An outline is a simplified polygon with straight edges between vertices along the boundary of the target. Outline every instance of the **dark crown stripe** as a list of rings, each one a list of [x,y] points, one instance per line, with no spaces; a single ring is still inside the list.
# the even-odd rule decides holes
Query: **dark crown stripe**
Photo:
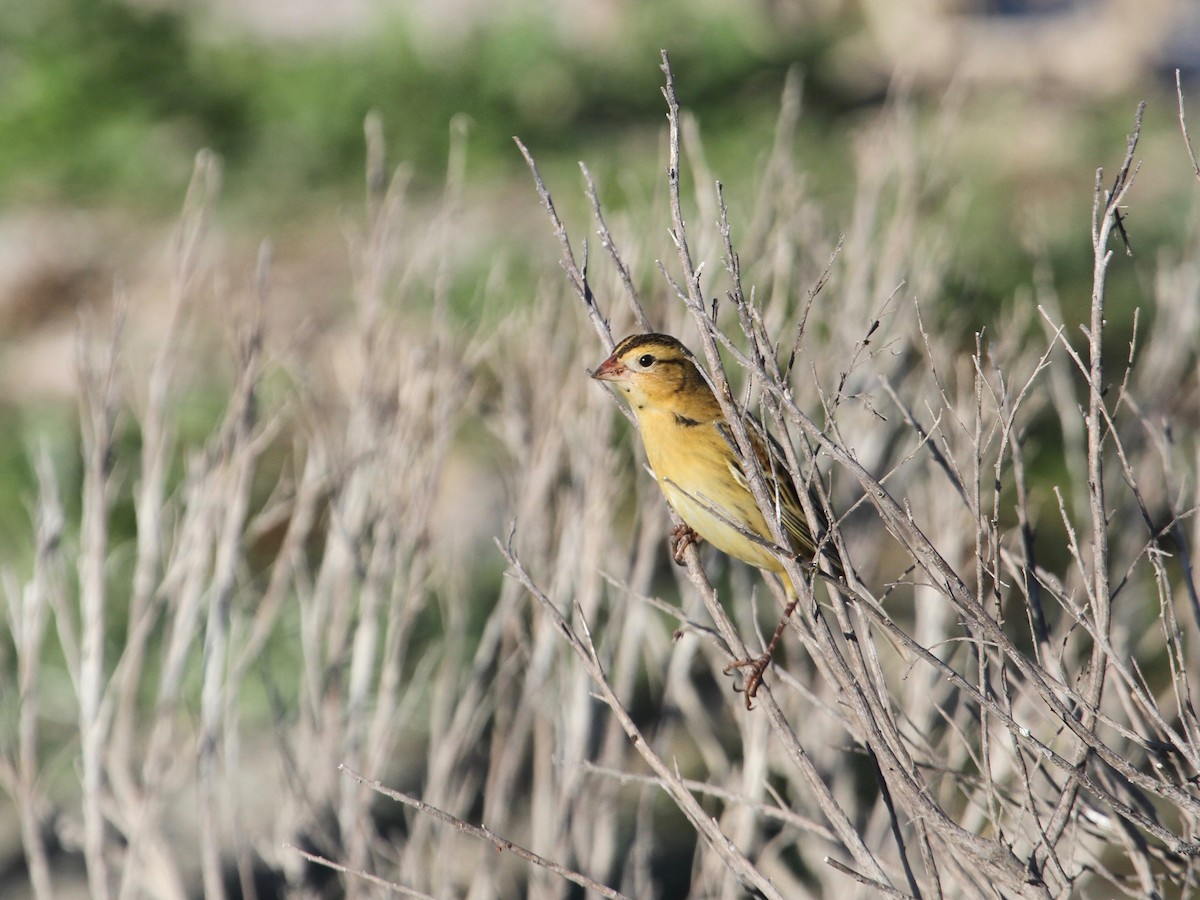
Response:
[[[656,333],[648,333],[644,334],[637,334],[627,337],[618,344],[613,353],[618,357],[624,355],[632,350],[645,346],[653,346],[683,349],[681,344],[674,338],[668,335]]]

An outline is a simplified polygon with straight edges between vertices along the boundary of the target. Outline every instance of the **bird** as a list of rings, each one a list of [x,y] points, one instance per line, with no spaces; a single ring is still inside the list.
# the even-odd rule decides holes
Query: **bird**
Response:
[[[719,402],[688,349],[673,336],[657,333],[640,333],[624,338],[591,375],[594,379],[611,384],[623,395],[636,417],[648,463],[665,498],[685,524],[672,532],[673,557],[681,564],[685,548],[699,537],[731,557],[780,576],[790,599],[783,618],[765,653],[756,659],[738,660],[726,667],[726,674],[743,667],[751,672],[744,689],[749,709],[790,615],[795,609],[797,593],[776,550],[772,531],[752,493],[734,437]],[[790,545],[784,549],[792,556],[815,568],[818,549],[794,485],[787,473],[782,448],[753,417],[746,416],[747,431],[771,499]],[[834,577],[842,577],[842,566],[827,550],[823,555]]]

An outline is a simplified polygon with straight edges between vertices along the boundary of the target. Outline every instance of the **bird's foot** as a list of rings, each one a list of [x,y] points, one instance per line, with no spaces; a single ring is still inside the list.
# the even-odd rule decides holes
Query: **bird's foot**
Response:
[[[750,669],[750,674],[743,689],[735,686],[735,690],[744,692],[747,710],[753,709],[753,700],[764,681],[762,676],[770,664],[776,649],[782,637],[788,621],[800,600],[793,594],[792,598],[785,607],[782,617],[764,653],[760,657],[735,660],[724,668],[724,674],[728,675],[739,669]]]
[[[702,539],[699,534],[687,525],[681,523],[673,528],[670,533],[670,544],[672,558],[676,564],[682,566],[687,565],[683,555],[691,545],[700,543]]]
[[[773,657],[774,647],[772,646],[763,654],[756,658],[739,659],[728,664],[723,671],[726,676],[740,669],[749,669],[749,676],[744,686],[740,688],[735,686],[735,691],[744,693],[747,710],[753,709],[753,700],[764,681],[763,676]]]

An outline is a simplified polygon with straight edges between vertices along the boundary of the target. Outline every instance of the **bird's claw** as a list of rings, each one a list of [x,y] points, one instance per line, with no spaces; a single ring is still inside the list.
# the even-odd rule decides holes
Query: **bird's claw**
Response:
[[[673,528],[670,533],[670,544],[672,558],[676,564],[682,566],[686,565],[684,555],[688,547],[701,541],[699,534],[685,524],[681,523]]]
[[[763,675],[769,666],[773,656],[773,652],[769,651],[758,657],[735,660],[724,667],[723,674],[729,675],[740,669],[749,669],[749,676],[744,686],[740,688],[735,685],[734,690],[744,693],[747,710],[753,709],[753,700],[764,681]]]

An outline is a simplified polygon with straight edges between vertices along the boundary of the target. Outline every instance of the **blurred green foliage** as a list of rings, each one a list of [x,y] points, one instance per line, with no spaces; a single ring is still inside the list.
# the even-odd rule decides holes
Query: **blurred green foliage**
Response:
[[[364,116],[375,108],[385,126],[390,158],[410,165],[418,191],[442,184],[454,120],[469,123],[470,178],[493,185],[527,176],[510,138],[518,134],[533,149],[548,179],[577,184],[576,160],[586,159],[610,208],[639,180],[653,186],[662,169],[657,140],[664,122],[658,52],[669,46],[684,105],[701,118],[710,165],[728,187],[732,208],[757,187],[757,163],[771,141],[785,71],[796,65],[804,75],[804,107],[796,143],[814,193],[836,210],[854,197],[856,133],[886,98],[847,84],[830,58],[837,41],[860,26],[850,15],[782,28],[768,7],[697,5],[678,0],[623,9],[618,37],[575,42],[530,9],[497,12],[438,43],[401,16],[380,19],[362,33],[307,40],[259,39],[203,18],[204,8],[130,5],[120,0],[45,0],[8,9],[0,23],[0,202],[143,205],[168,215],[176,209],[197,150],[210,147],[224,159],[226,210],[248,210],[257,230],[303,219],[303,212],[361,197]],[[955,309],[966,336],[988,322],[1019,285],[1028,284],[1031,233],[1051,264],[1068,309],[1085,302],[1091,274],[1086,242],[1090,169],[1112,158],[1130,124],[1134,101],[1107,100],[1101,115],[1077,102],[1049,102],[1043,111],[1021,108],[1022,101],[996,92],[964,106],[954,140],[973,134],[956,152],[945,184],[922,187],[955,231]],[[1045,179],[1079,181],[1070,203],[1027,219],[1018,185],[1023,176],[1021,150],[1004,144],[1006,120],[1040,115],[1072,122]],[[1150,262],[1154,246],[1179,239],[1178,216],[1137,222],[1143,258]],[[940,99],[913,97],[922,129],[942,114]],[[1172,128],[1173,105],[1151,104],[1149,128]],[[1118,323],[1135,304],[1118,300],[1112,307]]]
[[[688,102],[745,126],[745,108],[771,111],[785,69],[796,62],[817,70],[829,36],[815,29],[792,35],[771,27],[760,13],[738,9],[704,14],[691,29],[678,30],[679,2],[633,7],[618,50],[567,46],[541,18],[512,14],[435,49],[416,47],[413,29],[399,18],[382,21],[365,35],[316,41],[260,41],[224,33],[176,8],[145,8],[114,0],[44,0],[0,16],[0,67],[6,86],[0,97],[0,199],[122,200],[174,205],[196,150],[207,146],[222,155],[234,190],[254,184],[262,195],[297,192],[356,182],[361,173],[363,118],[370,109],[381,111],[395,156],[411,163],[418,178],[436,182],[445,166],[451,119],[463,113],[471,122],[473,159],[486,175],[498,158],[505,167],[518,167],[510,137],[517,133],[546,152],[569,150],[577,159],[593,143],[611,141],[615,129],[662,125],[658,47],[670,44],[678,70],[687,72]]]
[[[0,185],[6,199],[18,195],[68,196],[76,200],[116,191],[133,200],[146,191],[177,190],[180,160],[186,174],[193,147],[209,143],[236,157],[247,128],[244,91],[222,66],[206,66],[177,12],[135,8],[113,0],[49,0],[45,3],[10,6],[0,23],[0,62],[7,88],[0,94],[0,127],[6,138],[0,145]]]

